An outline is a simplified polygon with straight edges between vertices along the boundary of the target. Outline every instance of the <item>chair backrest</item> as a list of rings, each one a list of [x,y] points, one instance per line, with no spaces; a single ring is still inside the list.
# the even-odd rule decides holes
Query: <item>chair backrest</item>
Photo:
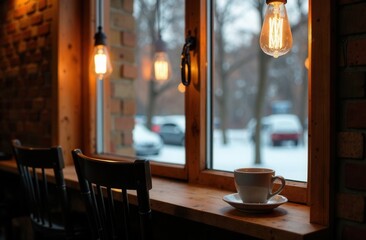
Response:
[[[126,162],[96,158],[89,157],[84,155],[81,150],[75,148],[72,153],[81,191],[85,201],[91,227],[95,239],[99,239],[103,240],[110,239],[146,239],[152,239],[151,214],[149,191],[152,187],[150,168],[149,160],[136,160],[133,162]],[[129,200],[127,190],[136,190],[136,196],[138,216],[134,216],[130,210]],[[137,221],[133,225],[131,221],[137,217]]]
[[[56,232],[71,236],[73,233],[73,222],[70,216],[70,211],[67,193],[63,173],[64,163],[62,151],[61,147],[41,148],[37,148],[22,146],[19,140],[12,140],[13,151],[17,164],[19,172],[25,192],[26,198],[30,213],[30,217],[34,226],[36,231],[41,231],[41,234],[49,235],[45,231],[52,235],[52,232]],[[53,174],[55,180],[47,179],[47,174]]]

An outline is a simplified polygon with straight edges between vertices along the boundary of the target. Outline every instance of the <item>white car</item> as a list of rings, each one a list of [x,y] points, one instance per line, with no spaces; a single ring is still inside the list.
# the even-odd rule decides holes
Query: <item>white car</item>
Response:
[[[142,124],[137,122],[133,130],[133,146],[137,155],[158,155],[163,147],[163,143],[161,138],[158,134],[151,131]]]
[[[269,143],[274,146],[279,146],[286,142],[292,142],[296,146],[301,142],[303,135],[303,129],[299,119],[296,115],[292,114],[274,114],[262,118],[262,124],[261,135],[263,143]],[[256,124],[255,120],[251,120],[248,124],[248,132],[251,140],[255,141],[255,128]]]

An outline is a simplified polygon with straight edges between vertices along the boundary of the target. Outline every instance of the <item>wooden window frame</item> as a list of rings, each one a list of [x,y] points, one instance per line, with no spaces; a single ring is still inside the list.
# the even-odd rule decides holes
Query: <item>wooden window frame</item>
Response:
[[[323,1],[309,0],[309,57],[310,61],[309,80],[309,146],[308,183],[289,181],[283,193],[290,201],[308,204],[310,208],[310,222],[324,225],[330,225],[332,208],[330,200],[333,193],[329,183],[333,178],[331,174],[334,142],[333,97],[334,92],[331,80],[334,66],[334,48],[332,27],[334,10],[331,2]],[[206,157],[206,96],[205,92],[207,72],[206,67],[207,58],[206,53],[206,0],[186,0],[186,29],[185,33],[187,37],[188,32],[197,38],[198,42],[196,49],[191,53],[192,67],[192,78],[190,86],[186,87],[185,98],[185,107],[186,117],[186,165],[176,165],[153,162],[151,166],[154,175],[186,180],[190,183],[207,185],[235,191],[232,173],[208,170],[205,163]],[[84,147],[89,154],[95,153],[95,132],[89,129],[95,129],[95,90],[93,77],[89,73],[83,78],[89,81],[88,88],[84,88],[83,102],[87,104],[83,111],[83,116],[87,116],[89,124],[84,125]],[[92,26],[85,35],[84,43],[90,41],[94,28]],[[90,21],[92,14],[83,21]],[[89,72],[85,66],[83,73]]]

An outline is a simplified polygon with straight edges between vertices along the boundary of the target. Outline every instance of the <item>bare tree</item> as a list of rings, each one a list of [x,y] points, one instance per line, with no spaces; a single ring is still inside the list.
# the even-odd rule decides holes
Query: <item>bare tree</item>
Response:
[[[262,161],[261,152],[261,139],[262,119],[264,111],[267,87],[269,63],[272,61],[270,57],[265,55],[258,47],[258,91],[256,97],[254,111],[254,117],[256,121],[255,136],[255,155],[254,163],[259,165]],[[263,26],[264,14],[264,9],[266,5],[264,0],[256,0],[252,2],[253,6],[255,7],[258,13],[258,17],[260,18],[260,25]],[[299,0],[297,2],[297,7],[301,13],[300,20],[296,24],[291,27],[293,32],[297,31],[302,25],[306,24],[307,17],[301,10],[301,1]],[[287,84],[283,86],[289,86]],[[290,90],[285,92],[291,92]],[[307,91],[307,88],[304,90]]]
[[[253,59],[254,55],[250,54],[239,55],[239,58],[234,61],[229,60],[233,54],[228,52],[226,48],[229,44],[227,37],[225,34],[225,30],[233,21],[243,16],[233,14],[233,8],[241,1],[227,1],[224,5],[219,7],[216,3],[215,6],[215,47],[216,51],[215,60],[215,83],[218,84],[218,90],[215,94],[215,99],[219,106],[219,112],[220,126],[222,134],[222,144],[228,144],[227,130],[229,125],[229,106],[228,106],[230,95],[229,87],[230,75],[234,73],[238,69]]]
[[[138,9],[136,18],[137,20],[137,32],[139,41],[137,51],[141,51],[136,55],[141,56],[142,49],[147,52],[147,49],[143,47],[148,44],[148,51],[150,51],[150,59],[154,59],[154,45],[158,38],[157,19],[157,5],[155,1],[142,0],[138,0],[135,7]],[[167,91],[177,86],[179,80],[175,77],[174,73],[177,67],[173,66],[173,75],[171,80],[164,83],[157,83],[151,73],[151,75],[147,82],[148,85],[147,90],[147,95],[148,97],[144,103],[145,107],[146,125],[150,130],[152,127],[152,118],[156,113],[156,106],[158,98],[162,96]],[[162,15],[159,23],[162,31],[167,30],[169,31],[169,28],[174,28],[175,32],[179,27],[183,33],[183,25],[179,23],[183,21],[184,17],[177,14],[179,4],[181,4],[181,1],[171,1],[164,1],[164,17]],[[176,37],[169,40],[173,45],[177,45],[179,42]]]

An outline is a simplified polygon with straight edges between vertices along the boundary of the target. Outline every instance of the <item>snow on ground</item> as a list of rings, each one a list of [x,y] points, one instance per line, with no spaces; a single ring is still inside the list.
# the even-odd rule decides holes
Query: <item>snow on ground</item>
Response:
[[[246,167],[262,167],[274,169],[276,171],[276,175],[281,175],[287,179],[299,181],[307,181],[307,169],[308,161],[307,146],[303,144],[296,146],[290,144],[278,147],[274,147],[263,143],[261,153],[263,162],[259,165],[254,164],[254,145],[246,135],[245,130],[232,130],[228,132],[229,140],[229,144],[223,145],[221,142],[220,132],[215,132],[214,136],[213,153],[213,169],[228,171],[232,171],[237,168]],[[183,146],[165,145],[164,146],[161,152],[158,156],[149,156],[148,158],[156,161],[183,164],[185,163],[185,149]]]

